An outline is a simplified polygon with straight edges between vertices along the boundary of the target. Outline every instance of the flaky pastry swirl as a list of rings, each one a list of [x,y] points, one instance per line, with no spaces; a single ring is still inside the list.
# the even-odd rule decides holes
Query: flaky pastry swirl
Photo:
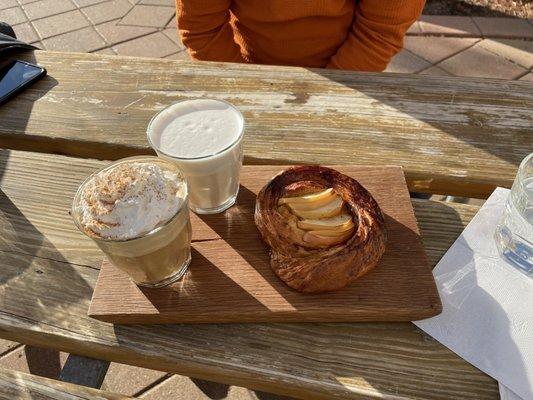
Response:
[[[256,201],[255,222],[264,240],[271,248],[271,267],[275,274],[289,286],[301,292],[308,293],[324,292],[337,290],[346,286],[375,267],[385,251],[386,237],[384,218],[377,203],[367,190],[354,179],[329,168],[318,166],[300,166],[287,169],[273,178],[259,193]],[[289,215],[277,206],[279,199],[288,196],[299,196],[325,189],[332,188],[344,201],[345,211],[352,215],[355,226],[352,236],[342,243],[324,248],[316,248],[305,242],[295,227],[294,216]]]

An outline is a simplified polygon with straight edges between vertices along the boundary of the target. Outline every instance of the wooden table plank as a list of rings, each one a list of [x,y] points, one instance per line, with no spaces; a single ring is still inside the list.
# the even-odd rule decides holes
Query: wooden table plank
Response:
[[[404,167],[411,190],[486,198],[496,185],[510,187],[520,160],[533,149],[533,84],[523,81],[505,81],[397,74],[375,74],[286,67],[190,62],[69,53],[35,52],[35,59],[49,70],[49,76],[0,109],[0,147],[48,152],[104,159],[115,159],[128,155],[150,153],[144,132],[151,117],[164,106],[182,99],[206,96],[228,100],[241,108],[247,122],[245,144],[246,162],[256,164],[282,164],[314,162],[329,164],[399,164]]]
[[[86,317],[91,294],[98,272],[93,263],[100,257],[99,251],[74,229],[67,212],[76,183],[102,163],[57,156],[12,151],[1,161],[0,238],[0,337],[88,356],[131,364],[303,398],[351,398],[498,399],[497,383],[441,345],[428,337],[410,323],[310,324],[252,324],[140,326],[115,326]],[[451,244],[478,209],[473,206],[414,200],[414,206],[430,261],[433,265]]]
[[[0,400],[24,399],[39,400],[71,400],[75,399],[80,400],[84,399],[91,400],[122,400],[131,399],[130,397],[90,388],[41,377],[20,372],[0,369]]]

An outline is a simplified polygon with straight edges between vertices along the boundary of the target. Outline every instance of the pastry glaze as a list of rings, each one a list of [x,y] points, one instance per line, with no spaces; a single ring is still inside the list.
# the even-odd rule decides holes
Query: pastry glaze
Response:
[[[275,274],[291,288],[304,293],[314,293],[338,290],[346,286],[375,267],[385,251],[386,233],[383,215],[377,203],[367,190],[354,179],[329,168],[318,166],[298,166],[287,169],[273,178],[259,193],[256,201],[255,222],[264,240],[271,248],[271,267]],[[279,198],[298,196],[316,192],[331,187],[343,199],[346,212],[351,213],[355,226],[354,233],[345,242],[328,247],[314,247],[303,241],[304,231],[297,227],[297,217],[284,206],[278,206]]]

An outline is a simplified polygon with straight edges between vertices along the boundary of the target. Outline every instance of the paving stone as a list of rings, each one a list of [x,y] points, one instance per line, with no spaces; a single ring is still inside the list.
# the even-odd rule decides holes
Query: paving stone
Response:
[[[129,12],[133,5],[126,0],[112,0],[105,2],[86,7],[82,9],[86,16],[90,19],[93,24],[98,24],[116,19],[121,18]]]
[[[420,72],[418,73],[421,75],[443,76],[451,76],[451,74],[444,70],[436,66],[433,66]]]
[[[179,34],[177,29],[175,28],[169,28],[171,29],[166,29],[162,31],[166,36],[170,39],[181,49],[185,49],[185,47],[182,42]]]
[[[526,20],[515,18],[503,18],[481,17],[473,17],[474,21],[480,29],[483,36],[488,37],[520,38],[533,38],[533,27]]]
[[[74,10],[68,12],[33,21],[33,25],[34,27],[43,39],[68,32],[77,30],[91,25],[79,10]]]
[[[75,4],[70,0],[41,0],[36,2],[24,5],[23,7],[28,17],[31,21],[42,18],[68,11],[76,9]]]
[[[117,25],[118,19],[113,21],[102,24],[96,26],[97,31],[102,35],[109,44],[115,44],[143,36],[156,31],[156,28],[141,27],[131,26]]]
[[[16,1],[18,0],[2,0],[0,3],[0,10],[1,10],[18,6],[20,4]]]
[[[155,58],[164,57],[176,53],[179,49],[176,44],[161,32],[155,32],[155,33],[113,46],[113,50],[120,55],[146,57],[157,57]]]
[[[116,363],[111,363],[102,386],[102,390],[118,393],[128,396],[133,396],[148,386],[168,375],[168,373],[152,370]]]
[[[165,57],[164,58],[176,60],[181,60],[190,61],[191,59],[189,53],[185,50],[183,50],[179,52]]]
[[[478,45],[490,51],[516,63],[527,68],[533,68],[533,41],[513,39],[500,39],[496,40],[488,39],[480,41]]]
[[[392,59],[387,68],[384,72],[405,73],[416,73],[422,70],[431,66],[432,64],[408,51],[409,50],[404,49]]]
[[[119,24],[124,25],[129,25],[151,27],[161,28],[165,27],[175,14],[175,8],[173,7],[152,6],[142,5],[137,5],[121,20]]]
[[[519,80],[524,81],[533,81],[533,73],[531,72],[526,75],[521,77],[520,79],[519,77]]]
[[[404,42],[404,47],[416,55],[434,64],[459,52],[475,44],[480,39],[468,38],[460,38],[454,37],[450,38],[444,37],[430,37],[420,36],[418,37],[405,37]]]
[[[39,40],[39,38],[35,30],[29,22],[24,23],[13,26],[13,28],[18,39],[30,44],[35,42]]]
[[[97,54],[113,55],[117,55],[116,54],[111,48],[105,48],[103,49],[97,50],[92,52],[92,53]]]
[[[14,25],[22,23],[27,21],[27,19],[21,7],[20,6],[16,6],[16,7],[9,8],[2,10],[2,12],[0,16],[2,21],[7,23],[10,25]]]
[[[18,0],[18,2],[22,5],[32,3],[40,0]]]
[[[438,64],[439,67],[456,76],[471,77],[500,78],[498,79],[514,79],[526,72],[525,69],[509,61],[490,52],[477,44],[472,47]]]
[[[80,8],[85,7],[96,4],[102,3],[107,1],[109,0],[73,0],[76,5]]]
[[[19,346],[19,343],[14,342],[2,339],[0,339],[0,355],[4,355],[6,353],[10,351],[16,347]]]
[[[7,369],[29,373],[50,378],[58,378],[61,370],[68,356],[67,353],[58,353],[54,350],[34,347],[29,347],[28,352],[25,351],[26,346],[22,346],[0,358],[0,367]]]
[[[428,34],[433,34],[451,36],[479,36],[480,32],[471,18],[464,16],[450,16],[428,15],[423,15],[420,19],[420,27],[423,33]]]
[[[92,26],[90,26],[79,30],[59,35],[58,35],[42,41],[46,49],[52,51],[86,52],[90,52],[106,46],[104,41]]]
[[[418,35],[422,33],[420,25],[418,21],[414,21],[416,22],[412,25],[411,26],[406,33],[408,35]]]
[[[170,6],[174,7],[176,3],[175,0],[140,0],[138,4],[145,5],[155,5],[166,6]]]
[[[171,19],[166,26],[166,28],[172,28],[177,29],[177,20],[175,15],[174,18]]]

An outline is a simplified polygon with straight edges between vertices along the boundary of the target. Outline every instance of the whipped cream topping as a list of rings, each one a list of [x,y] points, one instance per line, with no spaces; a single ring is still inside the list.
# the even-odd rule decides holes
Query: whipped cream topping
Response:
[[[182,205],[186,195],[186,183],[177,173],[162,168],[155,163],[141,162],[133,162],[120,164],[108,170],[101,171],[88,181],[82,190],[78,207],[80,223],[89,235],[107,239],[116,239],[121,240],[134,238],[149,232],[174,216]]]

